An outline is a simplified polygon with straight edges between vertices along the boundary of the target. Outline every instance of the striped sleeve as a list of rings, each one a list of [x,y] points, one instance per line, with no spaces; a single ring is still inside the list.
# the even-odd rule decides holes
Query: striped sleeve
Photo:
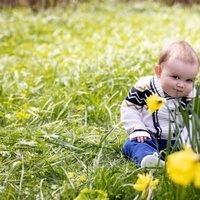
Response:
[[[127,97],[126,96],[126,100],[138,106],[142,106],[142,108],[145,104],[146,106],[146,98],[151,95],[151,92],[148,90],[141,91],[137,89],[134,86],[130,91]]]
[[[142,111],[146,105],[146,98],[152,94],[148,87],[148,82],[143,81],[139,80],[140,84],[136,83],[132,89],[131,89],[126,98],[123,102],[121,108],[121,119],[123,126],[128,134],[129,135],[129,139],[133,139],[142,136],[151,138],[149,132],[143,122],[142,117]]]

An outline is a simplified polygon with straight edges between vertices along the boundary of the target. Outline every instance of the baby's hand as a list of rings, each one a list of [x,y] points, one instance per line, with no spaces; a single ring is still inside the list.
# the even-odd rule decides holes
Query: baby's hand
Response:
[[[139,136],[141,137],[136,137],[137,142],[141,142],[142,144],[146,139],[147,141],[147,137],[145,136]]]

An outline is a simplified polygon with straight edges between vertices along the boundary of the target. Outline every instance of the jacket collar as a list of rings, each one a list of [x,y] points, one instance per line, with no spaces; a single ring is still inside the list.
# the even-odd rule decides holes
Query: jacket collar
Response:
[[[151,80],[151,87],[153,92],[158,94],[158,95],[162,97],[166,97],[167,94],[165,93],[161,87],[160,82],[157,76],[155,74]]]

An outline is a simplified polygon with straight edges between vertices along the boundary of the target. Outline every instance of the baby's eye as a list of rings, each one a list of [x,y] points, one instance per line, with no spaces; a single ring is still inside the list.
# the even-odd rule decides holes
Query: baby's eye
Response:
[[[192,83],[194,81],[191,79],[186,80],[187,82]]]
[[[178,80],[179,78],[179,77],[174,75],[173,77],[172,75],[172,78]]]

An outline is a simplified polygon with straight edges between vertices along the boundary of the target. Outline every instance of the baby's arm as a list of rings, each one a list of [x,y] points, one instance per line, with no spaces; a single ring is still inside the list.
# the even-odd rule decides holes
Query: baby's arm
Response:
[[[152,77],[148,76],[149,77],[143,77],[138,80],[130,91],[126,98],[123,102],[121,108],[121,120],[124,127],[129,136],[130,141],[131,140],[135,139],[139,142],[142,142],[148,138],[151,138],[149,132],[144,123],[142,117],[142,112],[146,105],[146,98],[151,95],[150,86],[150,81]]]
[[[137,106],[130,102],[126,100],[124,100],[121,107],[121,120],[123,125],[125,129],[129,135],[129,139],[131,140],[135,139],[139,142],[144,142],[147,138],[151,138],[149,133],[142,120],[141,115],[141,109],[143,109],[139,106]]]

